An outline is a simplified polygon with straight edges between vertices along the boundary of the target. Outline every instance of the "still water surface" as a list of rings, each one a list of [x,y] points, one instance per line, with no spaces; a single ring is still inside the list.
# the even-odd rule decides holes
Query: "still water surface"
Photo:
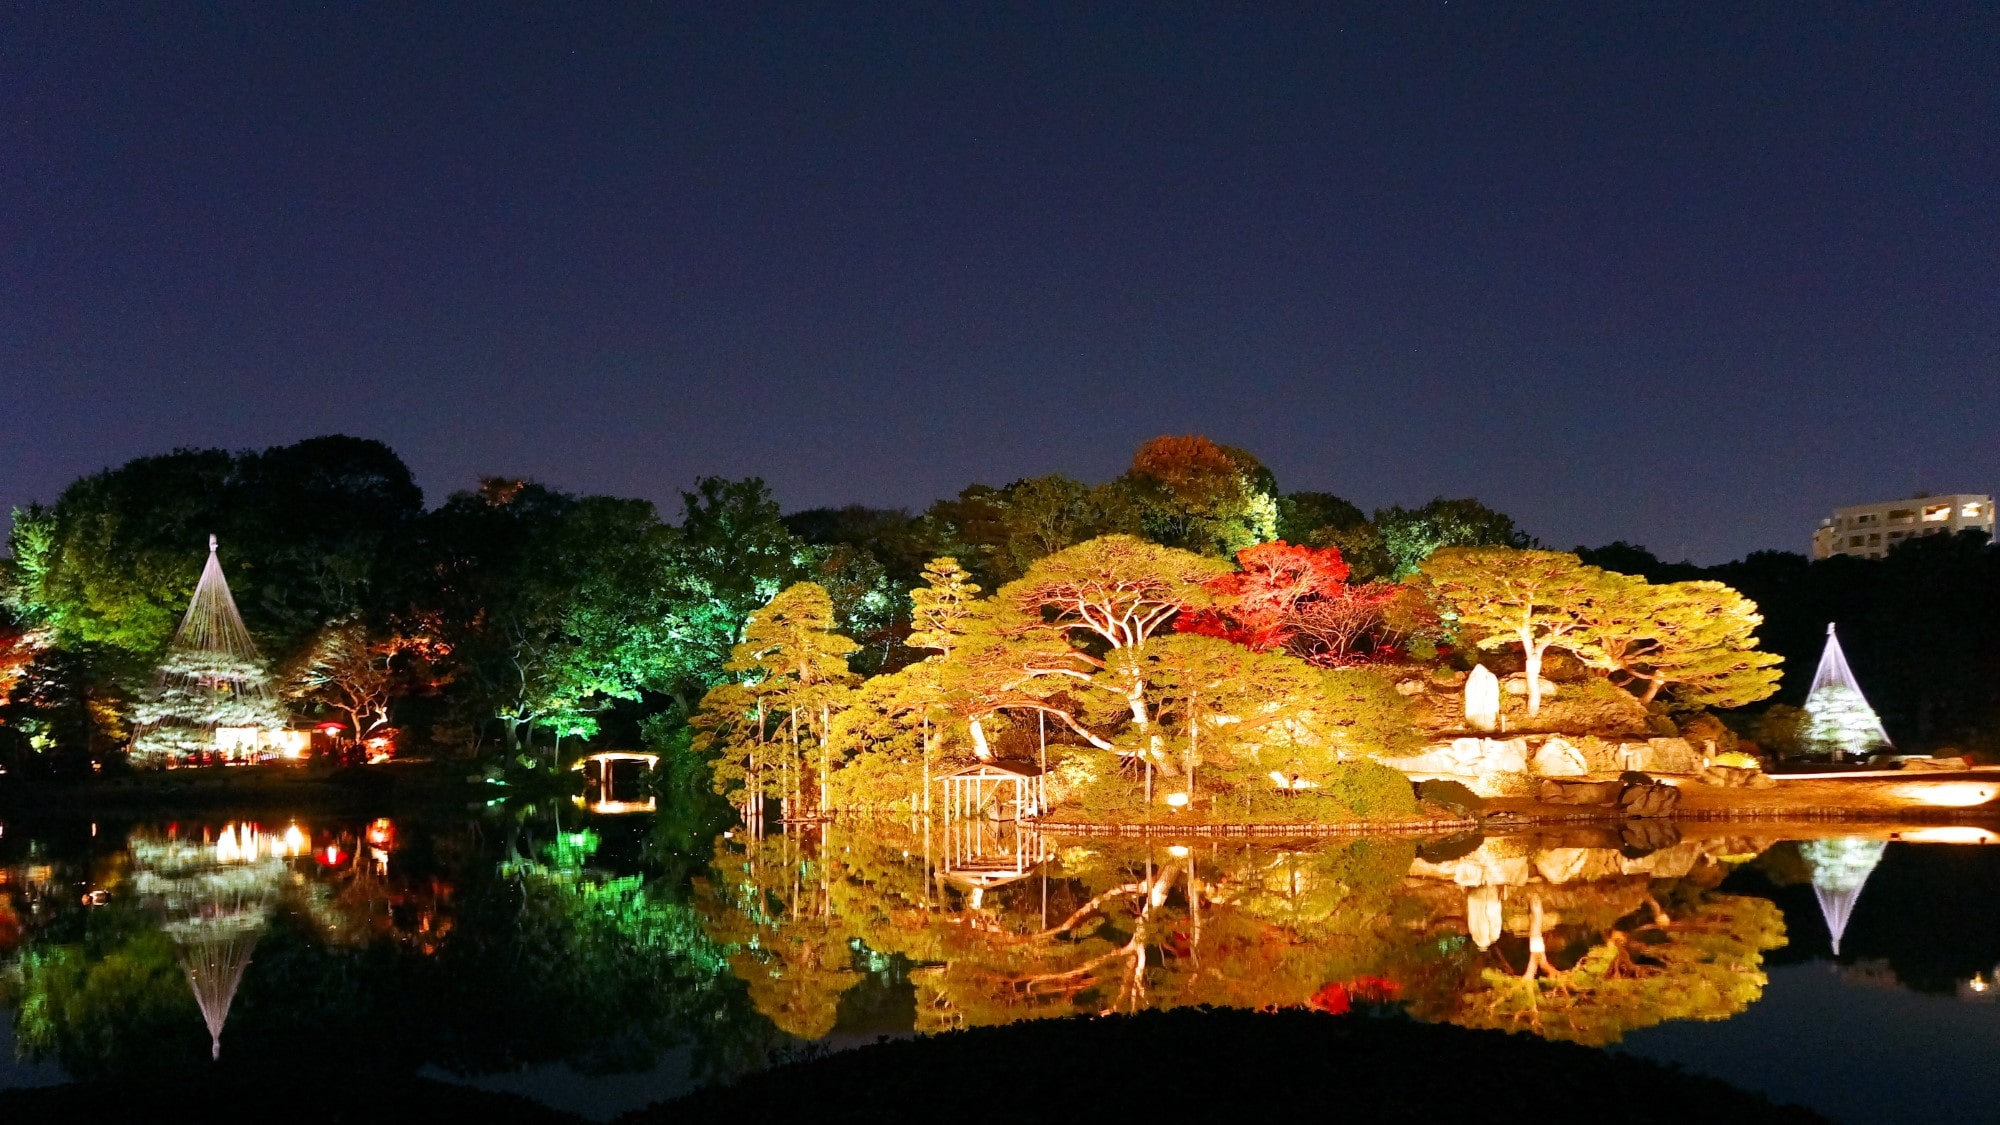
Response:
[[[209,1067],[287,1067],[306,1059],[413,1070],[604,1117],[799,1054],[897,1035],[1050,1016],[1196,1004],[1404,1012],[1417,1019],[1516,1030],[1668,1060],[1850,1121],[1988,1119],[2000,1070],[2000,1012],[1993,983],[2000,952],[2000,849],[1983,829],[1751,833],[1747,826],[1669,825],[1453,840],[1149,841],[1044,837],[1003,824],[843,823],[750,835],[661,813],[596,818],[570,809],[497,809],[346,821],[268,817],[145,823],[8,823],[0,836],[0,1087]]]

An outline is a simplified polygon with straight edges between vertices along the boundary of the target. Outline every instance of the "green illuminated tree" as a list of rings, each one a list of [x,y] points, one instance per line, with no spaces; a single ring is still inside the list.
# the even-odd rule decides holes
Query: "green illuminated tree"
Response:
[[[1447,499],[1440,497],[1414,510],[1395,506],[1376,511],[1373,523],[1388,556],[1393,560],[1394,570],[1387,576],[1399,582],[1409,577],[1434,553],[1444,547],[1484,547],[1527,548],[1532,540],[1517,529],[1510,518],[1472,499]]]

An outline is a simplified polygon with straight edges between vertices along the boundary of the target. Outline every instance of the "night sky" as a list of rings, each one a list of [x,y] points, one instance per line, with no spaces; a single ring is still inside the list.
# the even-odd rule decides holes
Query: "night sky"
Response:
[[[432,502],[490,472],[662,502],[703,474],[765,476],[787,508],[854,502],[920,507],[965,485],[1053,472],[1107,479],[1153,434],[1198,431],[1258,453],[1288,489],[1329,489],[1367,506],[1476,494],[1555,547],[1623,538],[1709,563],[1767,547],[1799,550],[1829,508],[1917,491],[2000,490],[2000,5],[1731,4],[1255,6],[1193,4],[785,8],[311,4],[17,4],[0,9],[0,505],[51,498],[76,475],[176,446],[259,447],[331,431],[380,438],[406,457]]]

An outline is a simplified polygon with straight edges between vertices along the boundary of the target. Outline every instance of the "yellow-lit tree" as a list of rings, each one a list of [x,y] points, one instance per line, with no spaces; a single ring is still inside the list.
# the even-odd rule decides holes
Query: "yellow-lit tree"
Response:
[[[1600,600],[1591,622],[1577,637],[1572,650],[1587,663],[1602,670],[1647,702],[1664,697],[1684,706],[1737,707],[1768,698],[1778,687],[1780,655],[1759,651],[1755,631],[1763,619],[1754,602],[1726,584],[1712,581],[1691,581],[1654,585],[1639,578],[1610,574],[1611,595]]]
[[[1438,605],[1447,623],[1465,642],[1489,650],[1518,644],[1524,656],[1528,714],[1540,714],[1542,661],[1551,647],[1575,644],[1595,620],[1601,602],[1619,595],[1621,577],[1584,564],[1574,554],[1500,547],[1440,548],[1420,566],[1418,581]]]

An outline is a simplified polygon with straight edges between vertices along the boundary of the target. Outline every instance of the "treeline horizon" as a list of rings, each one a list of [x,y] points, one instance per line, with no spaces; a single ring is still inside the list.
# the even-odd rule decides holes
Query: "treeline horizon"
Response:
[[[382,442],[332,435],[256,451],[182,449],[102,470],[13,513],[0,589],[0,756],[105,760],[127,734],[122,717],[173,635],[214,533],[241,611],[279,679],[291,684],[373,645],[381,682],[344,701],[325,690],[292,693],[300,710],[410,731],[439,746],[516,749],[553,738],[637,739],[642,721],[683,722],[718,677],[748,613],[796,581],[824,585],[864,676],[907,663],[908,597],[931,558],[954,557],[989,591],[1022,574],[1034,561],[1099,535],[1123,534],[1221,559],[1269,540],[1339,550],[1355,583],[1402,581],[1441,546],[1538,546],[1511,518],[1467,497],[1371,511],[1327,491],[1285,491],[1254,454],[1191,435],[1146,442],[1124,475],[1095,485],[1057,474],[967,488],[918,512],[858,504],[783,512],[760,479],[698,478],[670,524],[650,500],[564,493],[530,480],[490,477],[428,508],[406,464]],[[1980,624],[2000,608],[2000,558],[1978,533],[1906,541],[1880,561],[1763,550],[1715,567],[1669,562],[1625,541],[1573,551],[1587,564],[1660,582],[1712,579],[1737,588],[1763,608],[1762,646],[1786,658],[1779,703],[1800,703],[1829,623],[1835,621],[1863,687],[1899,741],[1987,744],[2000,721],[2000,646]],[[379,693],[399,698],[393,722]],[[539,703],[521,686],[541,682]]]

